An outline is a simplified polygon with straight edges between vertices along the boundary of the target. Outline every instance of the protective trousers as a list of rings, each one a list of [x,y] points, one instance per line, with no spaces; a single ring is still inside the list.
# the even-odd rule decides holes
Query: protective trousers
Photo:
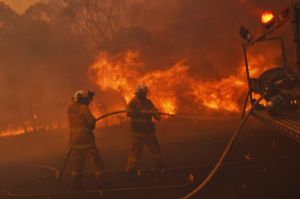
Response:
[[[158,168],[162,166],[163,162],[162,160],[160,146],[157,139],[156,135],[151,133],[144,134],[140,134],[136,133],[136,134],[131,135],[130,139],[131,139],[130,143],[130,147],[127,165],[127,169],[126,169],[128,173],[133,172],[137,172],[138,167],[141,157],[144,145],[148,146],[151,152],[154,157],[155,167]]]
[[[96,179],[100,179],[102,176],[104,169],[104,165],[100,154],[97,148],[94,145],[94,147],[82,149],[72,149],[72,174],[71,172],[72,178],[72,182],[75,184],[79,183],[79,182],[82,178],[84,168],[86,159],[88,158],[92,159],[92,161],[94,168],[94,173],[96,177]]]

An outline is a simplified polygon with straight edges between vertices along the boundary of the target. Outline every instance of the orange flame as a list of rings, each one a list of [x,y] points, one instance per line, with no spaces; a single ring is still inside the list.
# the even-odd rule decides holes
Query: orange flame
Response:
[[[26,133],[25,132],[24,128],[17,128],[13,129],[9,129],[1,131],[0,132],[0,137],[16,136],[19,135]]]
[[[159,70],[146,73],[142,72],[145,66],[140,60],[138,52],[128,51],[111,57],[107,52],[101,52],[97,60],[89,69],[88,73],[93,81],[98,85],[101,90],[113,90],[117,92],[128,102],[134,95],[135,87],[140,84],[146,84],[149,88],[152,94],[150,97],[160,111],[168,113],[177,113],[180,107],[185,105],[184,100],[188,99],[199,107],[205,107],[219,111],[238,112],[240,111],[242,99],[247,91],[247,84],[245,74],[244,63],[238,69],[237,74],[219,80],[203,81],[199,80],[189,74],[189,66],[185,64],[184,60],[178,62],[173,66],[165,70]],[[256,77],[265,70],[275,65],[269,61],[268,56],[259,55],[255,56],[249,56],[250,73],[251,77]]]
[[[192,84],[193,88],[192,89],[193,95],[195,96],[195,100],[199,103],[207,107],[212,109],[219,110],[234,112],[238,112],[240,109],[240,105],[238,102],[242,94],[246,92],[247,86],[245,82],[237,77],[233,76],[228,77],[230,78],[225,78],[218,81],[211,81],[200,83],[200,82]]]
[[[139,53],[137,52],[128,51],[125,53],[114,56],[110,56],[105,52],[100,53],[97,61],[89,68],[89,74],[99,87],[102,90],[108,90],[110,89],[119,92],[127,102],[133,97],[135,87],[139,84],[146,84],[150,89],[151,93],[155,94],[150,97],[161,112],[176,113],[178,110],[179,102],[179,98],[192,96],[192,101],[200,106],[202,106],[217,110],[239,112],[239,105],[237,100],[246,89],[246,84],[244,80],[234,76],[216,81],[201,81],[189,75],[189,66],[186,65],[184,61],[180,61],[176,64],[168,69],[163,71],[160,70],[147,73],[141,73],[144,65],[139,59]]]
[[[134,95],[135,87],[140,84],[146,84],[155,95],[150,97],[162,112],[175,113],[177,109],[177,101],[173,87],[180,86],[182,79],[181,73],[187,72],[187,67],[181,64],[179,64],[165,71],[156,71],[146,74],[142,74],[141,70],[145,65],[137,59],[140,57],[138,52],[127,51],[126,53],[111,57],[105,52],[100,53],[98,60],[93,64],[89,70],[89,73],[101,90],[112,90],[117,91],[125,100],[127,104]]]
[[[8,137],[21,135],[35,133],[35,132],[34,128],[29,124],[31,123],[27,121],[25,122],[23,127],[15,127],[11,125],[8,125],[8,128],[4,130],[0,131],[0,137]],[[40,130],[44,131],[48,131],[61,129],[65,128],[65,125],[61,125],[58,123],[49,123],[51,124],[41,125],[40,125],[36,127],[37,131],[41,131]]]

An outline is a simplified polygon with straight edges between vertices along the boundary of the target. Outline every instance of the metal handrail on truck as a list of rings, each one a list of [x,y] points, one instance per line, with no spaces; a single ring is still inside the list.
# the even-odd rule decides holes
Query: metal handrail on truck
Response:
[[[282,57],[282,68],[289,70],[288,67],[283,37],[282,36],[276,37],[269,37],[275,30],[283,26],[286,22],[291,21],[293,28],[294,38],[293,42],[295,43],[296,49],[297,60],[296,61],[299,70],[298,73],[298,79],[300,76],[300,39],[299,35],[300,25],[300,4],[292,4],[290,8],[288,8],[289,16],[285,19],[274,25],[274,27],[270,28],[257,38],[253,38],[251,33],[246,29],[242,25],[240,33],[245,40],[242,46],[244,54],[245,69],[248,83],[248,90],[244,105],[243,107],[242,116],[243,117],[247,108],[249,100],[252,108],[255,101],[253,94],[255,91],[255,79],[250,76],[248,60],[247,51],[248,53],[248,48],[252,47],[256,44],[263,42],[274,41],[279,41],[281,49]],[[300,144],[300,119],[299,112],[295,114],[287,114],[294,110],[282,110],[277,114],[272,114],[263,107],[257,107],[251,114],[251,115],[270,126],[274,127],[280,130],[281,133],[287,136]],[[246,38],[245,36],[246,31]]]

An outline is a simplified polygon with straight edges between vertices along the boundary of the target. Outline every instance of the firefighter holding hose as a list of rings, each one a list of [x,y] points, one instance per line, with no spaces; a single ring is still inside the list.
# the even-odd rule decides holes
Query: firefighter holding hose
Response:
[[[137,87],[135,92],[135,96],[129,103],[127,109],[127,116],[131,118],[130,124],[131,128],[131,133],[130,140],[131,138],[130,147],[126,171],[129,178],[132,179],[136,178],[138,175],[138,167],[141,157],[144,145],[150,148],[155,160],[155,168],[161,170],[165,169],[165,165],[162,159],[161,154],[160,146],[155,133],[155,126],[152,120],[153,118],[158,121],[162,118],[159,113],[151,101],[147,97],[149,90],[146,85],[141,85]]]
[[[68,113],[70,132],[69,142],[72,150],[72,170],[71,174],[72,182],[72,188],[76,189],[80,188],[81,182],[82,177],[86,159],[88,158],[92,159],[94,167],[94,172],[98,185],[98,186],[102,186],[104,182],[104,175],[103,177],[104,165],[101,156],[96,146],[95,141],[95,137],[93,131],[95,128],[96,119],[95,118],[90,111],[88,106],[93,99],[95,93],[90,91],[86,91],[78,90],[75,94],[71,102],[68,107]]]

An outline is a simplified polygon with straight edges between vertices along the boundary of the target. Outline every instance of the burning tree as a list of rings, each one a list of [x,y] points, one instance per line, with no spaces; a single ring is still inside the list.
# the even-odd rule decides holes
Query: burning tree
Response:
[[[112,40],[112,39],[120,27],[121,9],[122,4],[124,0],[65,0],[66,6],[64,14],[71,18],[77,30],[86,35],[96,44],[97,48],[102,49],[105,44]]]

